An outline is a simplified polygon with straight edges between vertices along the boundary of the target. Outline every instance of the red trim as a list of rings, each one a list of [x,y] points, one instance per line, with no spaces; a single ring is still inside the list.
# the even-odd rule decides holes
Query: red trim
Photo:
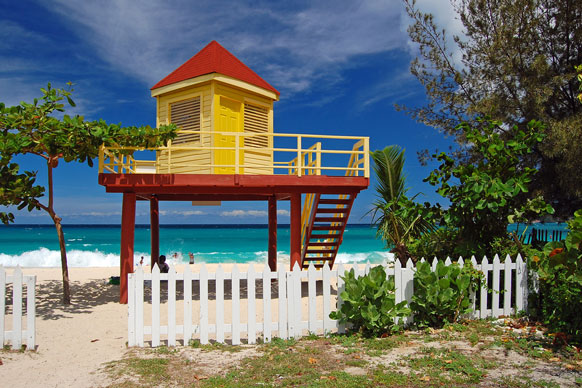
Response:
[[[297,265],[301,266],[301,194],[296,193],[291,196],[290,217],[290,266],[291,270]]]
[[[153,269],[155,263],[157,263],[159,256],[159,199],[154,196],[150,200],[150,220],[151,242],[151,269]]]
[[[277,271],[277,201],[275,197],[271,196],[268,200],[268,223],[269,227],[268,246],[268,264],[272,272]]]
[[[120,255],[120,304],[127,304],[128,300],[128,274],[133,272],[134,239],[136,204],[136,193],[124,193],[123,197],[122,214],[122,221]]]
[[[107,192],[134,192],[138,194],[170,194],[174,195],[191,194],[203,195],[208,194],[239,195],[262,196],[314,192],[336,194],[356,193],[368,187],[370,179],[363,177],[320,176],[305,176],[301,177],[284,175],[236,175],[200,174],[101,174],[99,176],[99,183],[105,186]]]

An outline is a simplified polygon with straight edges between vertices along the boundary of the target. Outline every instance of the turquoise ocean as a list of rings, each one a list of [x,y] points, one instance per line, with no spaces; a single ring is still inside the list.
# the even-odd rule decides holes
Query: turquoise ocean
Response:
[[[160,254],[166,254],[170,263],[188,262],[188,252],[194,253],[196,263],[266,263],[267,256],[268,230],[267,225],[160,225]],[[0,265],[9,266],[19,265],[29,267],[60,267],[60,254],[56,232],[53,225],[10,225],[0,227]],[[96,267],[119,266],[119,259],[121,230],[119,225],[64,225],[68,262],[70,267]],[[381,241],[375,238],[375,229],[369,225],[348,225],[337,259],[342,262],[380,262],[391,257]],[[135,231],[135,263],[143,256],[146,263],[150,262],[150,232],[149,225],[137,225]],[[277,237],[279,262],[289,262],[289,244],[290,238],[288,225],[279,225]]]
[[[268,229],[266,225],[160,225],[160,253],[166,255],[171,263],[188,262],[188,252],[193,252],[197,263],[265,263],[267,258]],[[27,267],[60,267],[60,254],[56,232],[53,225],[9,225],[0,227],[0,265],[9,266],[21,265]],[[120,239],[121,231],[119,225],[63,225],[65,235],[69,267],[102,267],[119,265]],[[346,263],[363,262],[379,263],[392,257],[381,241],[375,237],[376,230],[370,225],[349,224],[346,230],[343,241],[338,254],[337,261]],[[135,232],[135,263],[143,256],[146,263],[150,262],[150,232],[149,225],[137,225]],[[278,225],[278,258],[281,263],[289,263],[289,225]],[[546,223],[534,225],[537,229],[565,230],[565,224]],[[508,229],[515,230],[515,224]]]

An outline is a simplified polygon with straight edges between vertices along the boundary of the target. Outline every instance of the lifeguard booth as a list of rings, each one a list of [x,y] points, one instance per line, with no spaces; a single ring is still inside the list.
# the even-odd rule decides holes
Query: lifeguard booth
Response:
[[[99,159],[99,182],[109,192],[123,193],[121,251],[121,303],[127,302],[127,274],[133,270],[135,207],[137,200],[150,201],[151,243],[152,267],[159,254],[159,201],[188,201],[195,205],[219,204],[223,201],[264,201],[268,203],[269,226],[268,239],[268,263],[273,271],[277,266],[277,201],[290,201],[290,247],[291,267],[298,265],[305,269],[312,261],[318,268],[326,264],[333,267],[353,203],[358,193],[369,186],[369,141],[368,137],[276,133],[273,128],[273,103],[279,100],[279,92],[219,44],[214,40],[198,53],[151,88],[151,95],[157,99],[157,125],[175,123],[179,129],[177,137],[165,146],[154,149],[110,147],[101,147]]]

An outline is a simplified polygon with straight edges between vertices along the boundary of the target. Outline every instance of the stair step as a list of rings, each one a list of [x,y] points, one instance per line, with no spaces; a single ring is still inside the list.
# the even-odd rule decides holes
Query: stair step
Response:
[[[339,222],[343,223],[344,222],[346,218],[344,217],[315,217],[314,220],[314,222]]]
[[[339,245],[339,241],[335,241],[331,242],[309,242],[307,245],[311,247],[320,246],[337,246]]]
[[[316,249],[312,249],[314,250],[308,249],[306,250],[306,254],[332,254],[336,252],[336,250],[334,249],[328,250],[326,249],[327,250],[320,249],[322,250]]]
[[[317,231],[327,230],[331,231],[332,230],[341,230],[343,229],[343,225],[334,226],[328,225],[313,225],[312,228],[312,230],[319,230]]]
[[[329,239],[333,238],[334,239],[338,239],[340,238],[340,234],[325,234],[317,235],[313,234],[310,236],[310,240],[313,239]]]
[[[304,261],[326,261],[333,260],[334,257],[332,256],[313,257],[307,257],[307,255],[304,259]]]
[[[320,198],[319,201],[320,204],[340,204],[347,205],[350,203],[350,199],[338,199],[340,198],[333,199],[324,199]]]
[[[349,212],[350,209],[348,208],[317,208],[316,213],[345,213]]]
[[[316,269],[320,269],[324,267],[324,265],[328,265],[329,268],[329,263],[316,263],[318,264],[314,264],[314,266]],[[308,263],[306,266],[305,264],[301,267],[306,270],[310,267],[309,266]]]

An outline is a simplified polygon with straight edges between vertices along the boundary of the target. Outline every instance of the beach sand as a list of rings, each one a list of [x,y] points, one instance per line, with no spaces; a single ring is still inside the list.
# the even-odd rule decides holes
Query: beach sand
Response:
[[[63,306],[62,301],[61,268],[23,268],[24,274],[37,276],[37,288],[36,351],[15,352],[5,351],[1,353],[0,378],[4,387],[96,387],[110,384],[102,370],[105,363],[121,359],[127,350],[128,309],[126,305],[119,304],[119,286],[107,284],[110,276],[119,276],[119,268],[69,268],[73,303],[69,306]],[[209,317],[214,317],[214,305],[210,303]],[[232,264],[223,264],[224,271],[230,272]],[[208,265],[209,272],[214,272],[218,265]],[[246,271],[247,265],[238,265],[241,272]],[[199,271],[199,265],[192,265],[192,271]],[[177,272],[183,272],[183,266],[177,266]],[[262,266],[255,266],[255,270],[262,270]],[[11,273],[13,269],[7,268],[7,273]],[[241,312],[246,309],[241,304]]]

